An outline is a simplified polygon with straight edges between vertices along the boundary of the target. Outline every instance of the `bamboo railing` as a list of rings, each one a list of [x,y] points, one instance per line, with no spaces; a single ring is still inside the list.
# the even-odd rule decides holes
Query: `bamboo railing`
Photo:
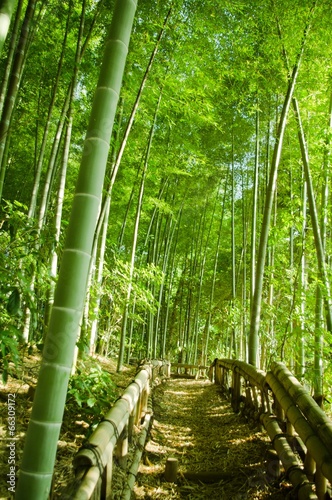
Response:
[[[210,378],[213,378],[215,383],[221,385],[226,392],[230,394],[232,407],[235,412],[241,411],[246,415],[262,423],[267,431],[277,455],[274,459],[274,463],[267,463],[270,471],[280,471],[280,461],[288,478],[294,487],[295,498],[304,499],[322,499],[329,498],[328,491],[332,482],[332,422],[305,389],[283,363],[274,363],[268,373],[262,371],[241,361],[225,359],[216,359],[210,367]]]
[[[110,499],[112,488],[112,475],[113,455],[120,461],[125,459],[128,449],[128,443],[131,439],[134,425],[142,424],[141,434],[139,438],[139,443],[146,437],[152,410],[149,401],[150,386],[159,374],[169,376],[169,362],[153,361],[142,366],[132,382],[99,424],[88,440],[81,448],[74,458],[73,464],[75,472],[75,484],[69,498],[73,500],[89,500]],[[136,462],[141,459],[138,452]]]
[[[193,378],[197,379],[201,376],[206,376],[206,373],[209,368],[208,366],[182,363],[172,363],[170,368],[171,372],[171,376],[175,378],[177,377],[182,378]]]

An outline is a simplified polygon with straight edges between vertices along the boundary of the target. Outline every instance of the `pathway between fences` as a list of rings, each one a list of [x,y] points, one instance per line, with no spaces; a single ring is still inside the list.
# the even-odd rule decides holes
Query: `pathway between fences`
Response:
[[[284,498],[280,486],[280,481],[275,485],[270,481],[266,471],[266,460],[268,451],[271,445],[267,434],[259,429],[256,424],[249,423],[244,415],[234,413],[228,400],[220,391],[220,387],[207,380],[177,379],[170,379],[153,390],[153,422],[140,466],[137,475],[134,489],[135,499],[155,499],[159,498],[178,499],[182,498],[195,499],[247,499]],[[178,468],[176,482],[166,482],[164,476],[166,463],[169,458],[176,459],[170,465],[177,464]],[[285,482],[282,486],[286,491],[289,485]]]

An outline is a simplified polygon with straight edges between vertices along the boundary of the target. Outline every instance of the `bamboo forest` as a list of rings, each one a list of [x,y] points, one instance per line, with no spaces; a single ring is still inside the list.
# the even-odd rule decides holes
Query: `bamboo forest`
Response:
[[[135,360],[165,360],[174,363],[208,366],[216,359],[239,359],[261,370],[269,370],[274,362],[283,362],[314,396],[332,401],[332,260],[331,140],[332,134],[332,77],[331,2],[327,0],[62,0],[1,0],[0,11],[0,363],[3,387],[18,375],[28,355],[36,354],[39,374],[20,465],[16,499],[48,499],[59,435],[69,395],[76,394],[72,380],[78,363],[100,358],[113,360],[118,375]],[[28,468],[36,462],[36,473]]]

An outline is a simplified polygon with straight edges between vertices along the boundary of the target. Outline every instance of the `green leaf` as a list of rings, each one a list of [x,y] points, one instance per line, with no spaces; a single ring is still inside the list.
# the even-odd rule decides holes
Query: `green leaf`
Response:
[[[95,398],[91,397],[92,398],[88,398],[86,402],[88,407],[90,407],[90,408],[94,406],[96,401]]]

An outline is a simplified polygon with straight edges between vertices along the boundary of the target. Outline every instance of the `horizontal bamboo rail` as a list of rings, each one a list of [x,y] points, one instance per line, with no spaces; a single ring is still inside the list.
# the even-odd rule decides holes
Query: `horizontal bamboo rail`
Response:
[[[128,386],[121,397],[117,400],[85,444],[81,448],[74,458],[73,464],[75,472],[75,490],[71,495],[72,500],[89,500],[110,499],[112,495],[112,475],[113,455],[115,454],[120,460],[125,458],[128,448],[128,441],[132,434],[133,426],[143,423],[143,432],[146,437],[147,424],[144,420],[149,421],[151,416],[151,409],[147,407],[151,383],[161,374],[169,376],[169,362],[153,361],[142,366],[132,382]]]
[[[180,363],[172,363],[171,366],[171,376],[175,377],[177,376],[181,377],[183,376],[191,378],[197,378],[201,375],[199,374],[206,375],[207,371],[210,367],[203,365],[190,364]]]
[[[323,500],[327,494],[327,479],[332,484],[332,422],[314,400],[309,393],[286,367],[283,363],[274,363],[268,373],[257,369],[253,366],[237,360],[221,359],[215,359],[211,366],[214,381],[230,394],[232,407],[236,412],[240,410],[256,420],[260,419],[271,439],[273,445],[296,492],[298,498]],[[299,448],[304,456],[303,466],[299,462],[291,447]],[[317,491],[313,492],[313,479]]]
[[[279,425],[276,417],[268,414],[263,414],[261,419],[268,434],[280,458],[286,472],[297,493],[297,498],[300,500],[306,500],[308,499],[313,500],[317,499],[317,495],[312,491],[312,485],[303,471],[300,462],[294,453]]]

